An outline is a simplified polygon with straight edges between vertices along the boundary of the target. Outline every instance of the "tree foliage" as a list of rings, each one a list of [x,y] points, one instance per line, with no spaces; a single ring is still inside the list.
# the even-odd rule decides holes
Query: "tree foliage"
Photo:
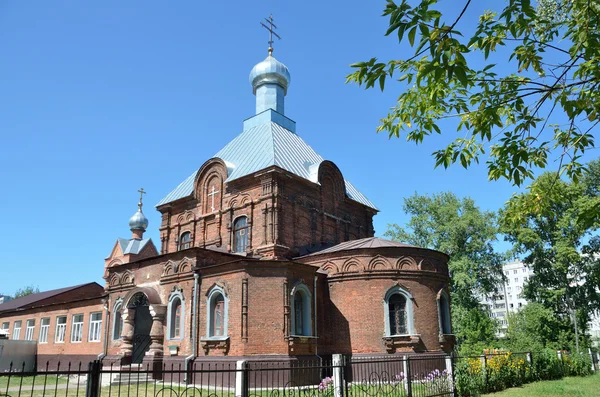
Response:
[[[14,299],[15,299],[40,292],[39,288],[32,285],[28,286],[26,286],[17,290],[14,295]]]
[[[503,257],[494,251],[492,244],[497,238],[498,228],[496,214],[488,211],[481,211],[470,198],[460,199],[450,192],[428,196],[416,194],[404,200],[403,211],[412,217],[405,228],[392,223],[385,235],[395,240],[419,246],[438,250],[450,255],[449,268],[452,280],[452,302],[468,309],[478,307],[479,294],[493,293],[503,276],[501,266]]]
[[[528,192],[514,196],[507,204],[502,212],[501,229],[505,234],[507,240],[513,243],[516,254],[523,257],[523,262],[532,267],[534,272],[525,287],[523,294],[526,299],[542,303],[546,307],[552,310],[554,314],[563,318],[568,318],[576,312],[579,325],[583,329],[591,312],[600,309],[600,238],[597,233],[600,224],[582,216],[598,203],[600,186],[600,161],[596,160],[590,163],[587,171],[579,181],[559,179],[554,173],[545,173],[535,180]]]
[[[532,302],[522,308],[519,312],[509,315],[508,328],[506,334],[507,347],[513,351],[530,351],[539,352],[546,348],[554,350],[574,350],[573,340],[574,341],[573,330],[568,319],[563,318],[556,316],[552,310],[539,303]]]
[[[488,211],[481,211],[470,198],[459,199],[453,194],[448,192],[429,196],[416,194],[404,200],[403,210],[411,217],[405,229],[397,224],[390,225],[385,235],[395,240],[441,251],[450,256],[449,267],[451,278],[451,300],[453,331],[463,354],[481,353],[482,349],[489,346],[495,338],[496,323],[480,308],[479,299],[485,294],[494,293],[502,278],[502,256],[494,251],[492,244],[495,240],[498,230],[496,214]]]
[[[536,7],[528,0],[508,0],[503,10],[483,12],[472,32],[463,30],[463,16],[476,2],[464,0],[456,18],[450,19],[434,8],[438,0],[403,0],[398,4],[392,0],[388,0],[383,16],[389,17],[389,27],[385,35],[396,34],[400,42],[407,41],[415,50],[413,55],[405,59],[380,62],[376,58],[350,65],[356,69],[346,80],[370,88],[377,85],[383,90],[388,79],[396,77],[404,89],[377,130],[389,132],[390,137],[398,137],[405,131],[407,141],[419,143],[432,134],[442,134],[439,124],[443,119],[456,118],[460,137],[433,153],[437,165],[447,167],[457,162],[466,168],[487,152],[488,175],[491,180],[505,178],[517,185],[534,176],[535,168],[545,168],[555,155],[559,172],[575,180],[582,174],[581,155],[595,144],[592,132],[600,121],[600,2],[585,0],[540,0]]]

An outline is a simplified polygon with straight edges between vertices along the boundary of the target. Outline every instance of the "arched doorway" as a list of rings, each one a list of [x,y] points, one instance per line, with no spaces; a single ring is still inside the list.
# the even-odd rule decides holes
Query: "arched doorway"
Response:
[[[153,319],[149,309],[149,302],[147,297],[143,292],[138,292],[130,299],[127,308],[135,310],[134,325],[132,356],[132,363],[141,363],[146,353],[150,349],[151,341],[150,334]]]

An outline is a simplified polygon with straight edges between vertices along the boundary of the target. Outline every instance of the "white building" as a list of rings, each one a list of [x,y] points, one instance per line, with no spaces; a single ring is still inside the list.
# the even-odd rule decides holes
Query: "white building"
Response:
[[[487,296],[480,301],[487,309],[491,317],[497,320],[499,325],[498,337],[503,337],[508,327],[507,317],[508,313],[515,313],[528,303],[522,296],[523,289],[526,283],[533,274],[533,270],[520,261],[516,261],[503,264],[503,273],[506,278],[506,282],[498,288],[499,293],[495,296]],[[600,312],[594,315],[589,324],[589,332],[596,345],[600,345]]]
[[[7,302],[12,299],[10,296],[4,295],[0,295],[0,304],[2,304]]]
[[[503,337],[508,325],[507,317],[508,313],[515,313],[528,302],[521,296],[524,286],[534,272],[528,267],[520,261],[516,261],[503,264],[503,272],[507,281],[498,288],[499,293],[494,296],[488,296],[481,300],[481,303],[486,306],[492,318],[498,320],[499,326],[499,337]]]

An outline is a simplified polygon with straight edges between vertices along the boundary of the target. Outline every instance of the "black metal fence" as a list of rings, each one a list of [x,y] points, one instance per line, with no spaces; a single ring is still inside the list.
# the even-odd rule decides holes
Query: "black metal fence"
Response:
[[[48,367],[34,372],[24,371],[24,367],[11,367],[9,372],[0,373],[0,397],[43,397],[50,396],[77,397],[81,396],[92,397],[238,397],[373,397],[377,396],[410,397],[453,396],[452,360],[445,356],[437,355],[374,357],[345,357],[337,355],[331,360],[304,360],[280,362],[272,361],[197,361],[187,366],[172,364],[156,366],[151,364],[122,366],[103,364],[99,361],[94,361],[87,366],[79,364],[60,365],[54,371]]]

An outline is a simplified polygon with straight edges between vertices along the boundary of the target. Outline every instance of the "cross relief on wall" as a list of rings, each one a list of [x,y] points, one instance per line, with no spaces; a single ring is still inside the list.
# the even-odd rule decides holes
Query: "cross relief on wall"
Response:
[[[220,191],[216,190],[214,185],[213,185],[209,194],[207,195],[210,197],[211,201],[211,211],[215,211],[215,197],[219,192]]]

